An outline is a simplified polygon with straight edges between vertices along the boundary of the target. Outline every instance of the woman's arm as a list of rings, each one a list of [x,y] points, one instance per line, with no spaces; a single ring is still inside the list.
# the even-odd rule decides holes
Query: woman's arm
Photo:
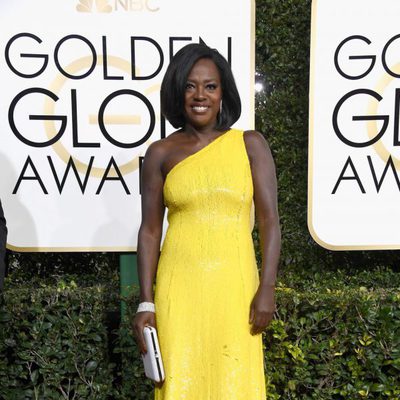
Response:
[[[138,235],[138,270],[140,289],[140,302],[154,302],[153,285],[156,274],[160,250],[160,245],[162,234],[162,226],[165,209],[163,201],[163,188],[164,180],[161,171],[161,162],[163,158],[163,148],[160,142],[154,142],[148,149],[144,158],[141,179],[141,188],[142,220]],[[145,325],[156,326],[155,315],[151,312],[141,312],[136,314],[133,323],[133,328],[140,348],[143,353],[147,352],[143,336],[143,329]]]
[[[253,131],[247,131],[244,135],[245,144],[249,158],[251,168],[254,191],[254,200],[261,245],[262,259],[260,282],[259,287],[253,299],[250,309],[250,322],[252,325],[252,333],[255,334],[261,333],[267,326],[272,319],[275,308],[275,288],[281,244],[281,237],[277,201],[277,188],[275,168],[273,160],[268,144],[264,138],[259,132]]]

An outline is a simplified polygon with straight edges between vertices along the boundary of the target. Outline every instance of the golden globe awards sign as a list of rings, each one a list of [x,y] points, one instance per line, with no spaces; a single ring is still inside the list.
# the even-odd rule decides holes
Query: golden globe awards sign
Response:
[[[371,0],[313,0],[310,83],[309,178],[309,229],[315,240],[324,247],[335,250],[356,249],[400,249],[400,134],[399,130],[400,116],[400,6],[399,0],[386,0],[382,2]]]
[[[161,80],[171,57],[183,46],[192,42],[203,42],[220,51],[231,63],[243,102],[243,114],[236,126],[246,128],[253,127],[254,39],[254,1],[229,2],[204,0],[201,4],[189,1],[133,0],[14,0],[0,3],[1,47],[0,77],[1,85],[0,108],[0,196],[6,212],[9,229],[9,248],[22,251],[119,250],[135,250],[140,218],[140,191],[139,176],[141,160],[150,143],[168,135],[173,129],[160,115],[159,92]]]

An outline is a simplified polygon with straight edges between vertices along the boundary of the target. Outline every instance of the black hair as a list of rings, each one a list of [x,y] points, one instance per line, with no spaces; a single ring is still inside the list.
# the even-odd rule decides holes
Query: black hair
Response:
[[[187,81],[188,76],[194,64],[199,60],[204,58],[211,59],[218,69],[220,76],[222,92],[222,108],[217,120],[216,129],[221,131],[228,129],[239,119],[241,112],[241,103],[240,98],[232,72],[230,65],[224,57],[216,50],[211,48],[204,44],[197,44],[193,43],[187,45],[180,49],[172,59],[167,69],[161,85],[161,112],[171,124],[176,128],[184,127],[186,120],[184,113],[184,98]]]

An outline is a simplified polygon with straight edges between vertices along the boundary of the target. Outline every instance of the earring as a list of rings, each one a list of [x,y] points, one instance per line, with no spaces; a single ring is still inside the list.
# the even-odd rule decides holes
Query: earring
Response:
[[[222,113],[222,98],[220,102],[219,112],[217,116],[217,119],[218,123],[221,123]]]

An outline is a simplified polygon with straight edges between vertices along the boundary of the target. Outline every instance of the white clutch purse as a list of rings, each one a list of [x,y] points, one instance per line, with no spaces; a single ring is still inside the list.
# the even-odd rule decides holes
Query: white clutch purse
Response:
[[[143,332],[146,345],[147,349],[147,352],[144,356],[142,353],[143,364],[144,362],[145,375],[156,382],[162,382],[165,378],[164,369],[160,350],[158,340],[157,333],[156,329],[150,326],[145,326]]]

